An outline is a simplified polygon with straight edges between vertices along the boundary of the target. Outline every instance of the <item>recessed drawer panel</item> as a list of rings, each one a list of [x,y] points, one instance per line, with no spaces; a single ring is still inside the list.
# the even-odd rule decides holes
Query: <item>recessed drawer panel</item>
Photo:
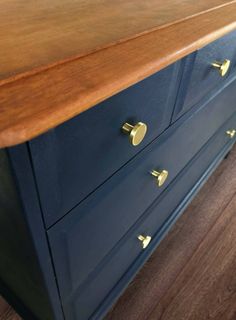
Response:
[[[180,92],[183,91],[180,95],[176,107],[174,115],[174,120],[175,120],[197,103],[206,95],[214,89],[219,89],[224,85],[225,79],[236,70],[236,32],[234,31],[224,37],[219,39],[187,57],[185,61],[185,69]],[[226,61],[230,61],[230,64]]]
[[[180,123],[176,124],[164,133],[111,178],[86,199],[69,214],[49,230],[49,236],[56,267],[61,288],[65,295],[74,290],[82,283],[129,229],[138,219],[148,207],[161,193],[226,120],[230,118],[236,109],[232,95],[232,91],[236,90],[236,81],[217,97],[201,108],[188,119]],[[162,176],[163,185],[159,187],[160,178],[151,175],[152,169],[162,173],[164,169],[170,173],[164,183],[165,175]],[[231,138],[224,132],[224,139]]]
[[[64,215],[101,184],[165,129],[169,125],[176,96],[179,63],[176,63],[122,92],[49,132],[35,139],[29,143],[45,220],[48,227]],[[132,126],[126,125],[126,133],[121,129],[125,123],[135,126],[132,131]],[[139,122],[144,123],[148,128],[145,136],[145,126]],[[135,146],[131,144],[139,144]]]
[[[183,206],[187,200],[186,196],[193,191],[196,184],[212,163],[216,156],[224,147],[225,153],[236,139],[231,140],[224,134],[228,129],[236,125],[236,115],[227,124],[223,126],[215,136],[202,148],[200,152],[181,172],[178,176],[137,222],[97,267],[92,270],[90,275],[82,286],[79,286],[69,293],[65,287],[65,283],[72,280],[74,276],[68,274],[71,270],[72,266],[76,268],[79,273],[80,265],[83,261],[81,256],[77,264],[74,266],[72,260],[65,262],[71,256],[65,250],[66,229],[61,228],[61,234],[58,236],[58,230],[53,230],[49,232],[49,236],[53,251],[54,260],[59,282],[64,310],[66,317],[70,320],[87,320],[109,293],[111,292],[111,297],[107,297],[109,301],[109,305],[114,296],[126,286],[133,275],[148,257],[159,241],[168,226],[173,218],[169,218],[173,212],[176,216],[181,209],[180,202]],[[115,224],[111,225],[104,221],[103,232],[99,233],[102,238],[105,235],[103,244],[106,246],[106,241],[109,242],[116,229],[119,225]],[[80,249],[82,245],[86,247],[86,239],[79,238],[74,240],[74,248],[77,248],[74,253],[80,255]],[[95,222],[92,227],[92,231],[86,230],[90,237],[93,237],[99,241],[97,232],[95,230],[101,225]],[[87,255],[97,254],[94,251],[101,250],[101,248],[87,248]],[[130,270],[123,282],[119,281],[132,264],[133,270]],[[140,236],[144,236],[146,243],[146,249],[143,248],[144,244]],[[129,208],[127,205],[126,217],[130,214]],[[114,289],[116,283],[120,284],[118,288]],[[110,210],[110,215],[115,214]],[[116,223],[121,224],[121,221]]]

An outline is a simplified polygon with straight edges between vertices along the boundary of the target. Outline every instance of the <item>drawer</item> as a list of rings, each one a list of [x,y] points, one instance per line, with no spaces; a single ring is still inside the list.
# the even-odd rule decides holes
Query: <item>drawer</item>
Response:
[[[55,262],[55,267],[61,282],[61,288],[66,295],[82,284],[93,270],[132,226],[149,206],[163,191],[191,159],[218,129],[236,110],[235,106],[229,98],[229,92],[236,89],[236,81],[219,96],[200,109],[190,118],[176,124],[166,131],[155,141],[138,155],[79,205],[73,209],[70,213],[49,230],[49,237]],[[158,187],[154,176],[150,173],[153,169],[161,171],[163,169],[169,170],[169,176],[162,187]]]
[[[29,143],[44,216],[46,224],[49,227],[74,207],[89,194],[156,137],[169,125],[176,96],[179,63],[176,63],[118,94],[51,131],[35,139]],[[140,145],[134,146],[130,143],[129,136],[123,133],[121,129],[125,122],[132,124],[136,124],[141,121],[147,125],[147,133]]]
[[[175,110],[173,119],[175,120],[192,107],[199,102],[202,98],[213,90],[221,89],[229,75],[235,72],[236,68],[236,31],[234,31],[222,38],[210,44],[189,56],[183,61],[184,67],[183,66],[184,72],[181,87]],[[218,68],[211,66],[215,61],[222,62],[227,59],[231,61],[229,69],[225,76],[221,76]]]
[[[196,189],[197,185],[201,184],[212,169],[220,159],[216,158],[220,151],[225,153],[221,157],[229,150],[235,140],[230,140],[225,134],[226,130],[236,125],[236,114],[227,124],[220,128],[218,132],[201,150],[198,154],[181,172],[178,176],[162,194],[148,209],[141,218],[116,245],[96,268],[92,270],[91,274],[83,285],[76,288],[70,293],[65,289],[65,283],[73,278],[70,273],[73,267],[79,268],[79,264],[73,265],[73,261],[67,259],[71,257],[64,249],[68,250],[72,242],[65,244],[66,234],[65,229],[61,228],[61,235],[58,237],[57,231],[53,230],[49,232],[49,236],[53,251],[55,266],[65,314],[68,320],[85,320],[89,319],[91,315],[103,301],[106,296],[106,299],[100,310],[101,314],[121,292],[154,249],[169,227],[174,219],[178,216]],[[110,240],[109,234],[113,234],[117,225],[114,224],[112,228],[104,222],[104,243]],[[151,236],[152,240],[144,251],[142,247],[142,243],[138,239],[138,235]],[[75,239],[74,246],[78,245],[78,240],[86,247],[86,239]],[[90,237],[96,237],[93,232],[96,228],[96,224],[92,227],[93,231],[86,230]],[[76,251],[79,256],[80,244]],[[89,248],[94,253],[96,249]],[[82,255],[79,263],[83,262]],[[101,317],[92,317],[93,320]]]

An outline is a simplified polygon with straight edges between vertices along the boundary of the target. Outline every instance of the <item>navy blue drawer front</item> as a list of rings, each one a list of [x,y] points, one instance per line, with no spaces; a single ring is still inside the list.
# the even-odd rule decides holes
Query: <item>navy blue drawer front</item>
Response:
[[[37,138],[29,143],[45,220],[48,227],[64,215],[128,161],[147,144],[161,133],[170,123],[176,96],[179,63],[176,63],[111,98],[51,131]],[[127,135],[121,132],[121,127],[126,122],[133,124],[144,122],[148,128],[147,134],[140,146],[132,146]]]
[[[141,218],[117,244],[109,254],[98,267],[94,269],[92,273],[85,283],[70,294],[66,295],[62,288],[61,295],[66,319],[71,320],[87,320],[103,301],[106,296],[108,303],[104,303],[101,308],[104,312],[104,306],[110,305],[111,301],[128,282],[132,276],[143,263],[151,252],[148,248],[144,251],[138,238],[139,235],[148,235],[153,238],[149,246],[153,251],[152,241],[157,244],[157,239],[170,222],[170,217],[172,213],[177,213],[181,206],[181,201],[183,206],[186,200],[187,195],[192,192],[201,177],[209,167],[220,151],[224,148],[228,150],[235,140],[230,140],[225,133],[227,130],[236,125],[236,115],[229,121],[228,121],[200,152],[179,175],[173,182],[149,208]],[[60,265],[64,263],[66,256],[55,253],[56,269],[60,269]],[[104,232],[107,235],[113,233],[116,226],[111,227],[104,225]],[[123,280],[123,284],[119,282],[132,264],[136,265],[128,273],[127,278]],[[55,232],[49,233],[54,249]],[[64,246],[61,242],[56,250],[61,250]],[[61,274],[59,274],[59,287],[61,284]],[[80,239],[86,246],[86,239]],[[95,236],[92,230],[90,237]],[[92,319],[98,319],[95,315]],[[64,229],[64,239],[66,233]],[[74,246],[79,244],[75,242]],[[77,247],[77,253],[80,248]],[[114,287],[118,284],[117,288]]]
[[[206,95],[214,89],[220,88],[231,73],[232,74],[236,69],[236,32],[234,31],[224,37],[219,39],[198,51],[187,57],[184,63],[184,74],[181,87],[177,105],[176,106],[174,116],[174,120],[180,117],[180,116],[196,104]],[[212,66],[215,61],[222,62],[226,59],[231,61],[229,72],[223,77],[220,75],[219,70]]]
[[[144,150],[78,206],[71,211],[68,215],[49,230],[49,238],[62,297],[66,297],[83,283],[89,275],[102,260],[149,206],[161,193],[226,120],[228,120],[236,110],[232,94],[236,89],[236,81],[229,85],[221,94],[200,109],[185,121],[174,125]],[[149,172],[153,169],[165,169],[169,171],[169,176],[163,187],[157,187],[155,179]]]

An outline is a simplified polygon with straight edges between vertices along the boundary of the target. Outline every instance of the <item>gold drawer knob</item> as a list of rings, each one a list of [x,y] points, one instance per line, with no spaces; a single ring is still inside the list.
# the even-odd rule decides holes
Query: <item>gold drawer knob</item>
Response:
[[[138,238],[141,242],[142,244],[142,248],[144,249],[148,246],[152,239],[151,236],[147,236],[139,235]]]
[[[227,131],[226,132],[226,133],[231,139],[235,137],[236,133],[236,130],[229,130]]]
[[[167,178],[169,173],[168,172],[167,170],[163,170],[159,172],[160,171],[152,170],[151,173],[153,176],[157,178],[156,180],[158,187],[161,187],[165,182]]]
[[[129,135],[129,140],[132,145],[135,146],[139,145],[143,140],[146,134],[147,130],[147,125],[141,122],[136,123],[134,126],[128,123],[126,123],[122,126],[122,130],[124,133]]]
[[[226,59],[222,62],[214,61],[216,62],[212,63],[212,66],[218,69],[221,76],[224,77],[229,70],[231,62],[229,61],[231,60]]]

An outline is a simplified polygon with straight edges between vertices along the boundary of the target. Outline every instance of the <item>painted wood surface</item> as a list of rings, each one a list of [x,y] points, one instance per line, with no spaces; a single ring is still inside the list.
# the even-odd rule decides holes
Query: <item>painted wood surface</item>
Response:
[[[211,96],[207,96],[204,102],[183,117],[180,122],[169,128],[133,159],[135,151],[134,147],[130,146],[126,136],[120,134],[120,125],[117,125],[117,119],[125,115],[131,106],[142,111],[149,127],[150,135],[154,137],[159,120],[157,111],[164,107],[165,111],[171,112],[167,104],[154,101],[148,100],[152,94],[149,90],[149,98],[146,96],[148,110],[141,105],[138,109],[138,104],[141,100],[133,90],[129,98],[129,107],[124,106],[119,109],[119,105],[114,104],[114,109],[107,103],[112,113],[98,112],[104,110],[92,109],[87,117],[85,113],[64,125],[36,139],[29,144],[45,221],[48,228],[65,215],[89,195],[87,200],[91,208],[81,209],[85,212],[100,210],[100,214],[107,213],[107,204],[105,200],[110,195],[109,206],[113,206],[119,198],[127,199],[123,202],[119,202],[114,209],[118,213],[114,214],[118,220],[122,211],[128,210],[128,206],[136,205],[137,208],[129,209],[130,217],[144,211],[147,205],[163,190],[154,188],[148,172],[156,167],[160,170],[165,169],[169,171],[169,176],[165,186],[169,183],[220,127],[226,121],[236,112],[235,101],[236,81],[226,82],[227,87],[218,95],[215,91]],[[169,75],[170,69],[163,74],[162,82]],[[141,192],[141,198],[131,201]],[[154,87],[153,77],[148,84]],[[145,84],[142,88],[145,95]],[[115,176],[108,180],[112,175],[116,172]],[[119,115],[120,109],[124,110]],[[97,193],[92,192],[97,188]]]
[[[235,222],[236,196],[235,192],[236,186],[236,150],[235,146],[230,155],[215,172],[176,224],[171,231],[152,256],[107,317],[106,320],[119,320],[125,318],[131,320],[158,320],[162,319],[169,320],[204,320],[208,319],[219,320],[226,319],[235,320],[235,274],[236,262],[235,258],[236,252],[235,242],[236,226]]]
[[[229,33],[228,35],[213,42],[207,46],[193,53],[186,58],[184,64],[184,70],[188,70],[184,73],[177,104],[175,108],[174,121],[181,116],[200,101],[213,90],[216,90],[222,88],[230,75],[235,74],[236,68],[236,31]],[[231,61],[229,70],[224,77],[221,76],[218,69],[212,67],[212,63],[216,61],[222,62],[226,59]]]
[[[25,78],[9,83],[1,86],[0,95],[0,147],[14,145],[30,139],[58,125],[93,106],[120,91],[156,72],[173,62],[231,31],[236,28],[236,5],[234,1],[229,4],[217,8],[178,23],[172,24],[158,30],[144,34],[131,40],[120,43],[72,61]],[[167,6],[165,10],[159,10],[159,14],[164,16],[168,11],[173,16],[174,10]],[[54,51],[61,51],[54,48],[46,55],[53,56]],[[12,6],[14,2],[5,2],[7,7]],[[14,51],[14,55],[20,56],[20,52]],[[33,52],[29,48],[27,55]],[[213,1],[209,2],[214,8]],[[194,12],[190,10],[188,15]],[[50,48],[50,44],[45,47]],[[6,31],[5,27],[4,39]]]
[[[4,296],[15,306],[24,319],[34,319],[47,320],[55,317],[58,320],[62,320],[63,316],[52,264],[49,250],[36,187],[31,163],[28,151],[27,145],[24,144],[13,148],[5,150],[1,150],[1,153],[7,153],[7,166],[1,167],[0,173],[1,205],[1,233],[0,286],[0,292]]]
[[[27,206],[22,199],[23,192],[19,195],[16,185],[15,177],[12,173],[12,168],[9,155],[5,150],[0,150],[0,229],[0,293],[9,298],[9,291],[12,295],[11,301],[17,300],[20,312],[28,319],[32,319],[34,314],[41,320],[52,319],[54,315],[48,296],[48,289],[39,260],[39,253],[35,248],[31,235],[33,232],[25,218],[27,214]],[[38,229],[34,234],[37,233],[37,240],[43,248],[43,239],[39,236],[40,232],[40,225],[36,224]],[[32,193],[28,192],[27,195],[30,199],[28,203],[35,201],[33,188],[33,184],[30,185]],[[26,163],[24,164],[28,174],[24,173],[25,180],[30,177],[30,171]],[[47,269],[48,274],[51,274],[50,261],[44,262]],[[31,207],[30,216],[37,215],[38,212]],[[22,160],[18,157],[18,163]],[[47,254],[45,249],[44,258]],[[37,219],[40,217],[34,219],[35,224]],[[35,207],[38,205],[34,203]],[[51,288],[53,291],[53,284]]]
[[[166,189],[158,190],[154,181],[149,180],[148,176],[149,166],[146,161],[142,161],[142,167],[146,168],[147,174],[137,172],[135,165],[131,165],[132,176],[126,172],[107,183],[99,190],[48,231],[49,238],[62,301],[67,320],[77,319],[84,320],[89,318],[92,312],[96,310],[98,314],[103,311],[95,309],[103,302],[101,309],[110,306],[114,298],[126,285],[133,273],[137,272],[134,265],[140,269],[145,260],[151,253],[165,233],[165,229],[174,221],[174,216],[178,216],[184,203],[186,203],[190,194],[195,192],[195,187],[202,178],[203,173],[207,171],[222,150],[229,148],[233,141],[226,136],[225,131],[236,123],[236,113],[201,150],[199,154],[186,166]],[[164,156],[165,152],[161,145],[159,150],[164,151],[162,156],[153,149],[154,166],[157,158],[159,164],[166,164],[171,176],[176,168],[172,167]],[[142,233],[153,236],[152,242],[143,254],[140,244],[137,240],[137,236]],[[178,144],[178,155],[182,154],[191,147],[186,143],[183,148]],[[146,155],[146,159],[151,162],[150,155]],[[110,302],[103,301],[104,297]],[[192,134],[192,141],[196,139]],[[192,123],[193,133],[195,127]],[[119,283],[123,281],[124,287]],[[129,186],[126,180],[130,180]],[[175,163],[176,158],[172,157]],[[120,199],[119,204],[116,199]],[[180,141],[184,140],[175,138]],[[183,161],[179,158],[180,163]],[[166,147],[170,150],[174,149]]]
[[[179,63],[161,71],[111,98],[106,101],[45,134],[33,140],[29,144],[38,184],[42,207],[47,227],[49,227],[66,214],[80,202],[102,184],[165,130],[169,127],[179,84]],[[121,131],[121,127],[126,122],[134,124],[140,121],[144,122],[148,128],[146,136],[140,145],[135,147],[129,142],[129,137]]]
[[[235,199],[236,177],[235,173],[236,153],[234,148],[231,155],[223,162],[198,195],[163,242],[154,253],[145,266],[105,320],[119,320],[125,318],[132,320],[149,319],[159,320],[163,314],[164,319],[171,319],[182,320],[181,315],[188,319],[207,320],[211,314],[211,319],[217,320],[228,319],[234,319],[235,311],[235,270],[236,266],[235,255],[235,246],[231,244],[235,240],[236,228],[234,220],[235,212]],[[0,320],[22,320],[15,311],[0,297]],[[180,293],[185,302],[188,291],[196,290],[195,296],[189,295],[190,304],[183,303],[177,304]],[[206,281],[204,286],[196,286],[189,276],[189,272],[195,275],[194,281],[198,283],[205,276]],[[215,277],[213,282],[211,267],[215,268]],[[204,263],[199,269],[199,263],[202,259]],[[216,239],[216,244],[212,243],[212,239]],[[224,256],[226,259],[215,260]],[[196,296],[200,298],[195,304]],[[218,236],[221,243],[217,241]]]
[[[164,320],[179,319],[197,319],[202,318],[209,319],[235,319],[236,311],[235,299],[236,295],[236,285],[235,272],[236,258],[235,245],[236,235],[235,231],[236,227],[236,198],[235,195],[226,206],[207,237],[202,242],[187,264],[180,273],[173,284],[159,302],[150,315],[149,320],[156,320],[160,319]]]

